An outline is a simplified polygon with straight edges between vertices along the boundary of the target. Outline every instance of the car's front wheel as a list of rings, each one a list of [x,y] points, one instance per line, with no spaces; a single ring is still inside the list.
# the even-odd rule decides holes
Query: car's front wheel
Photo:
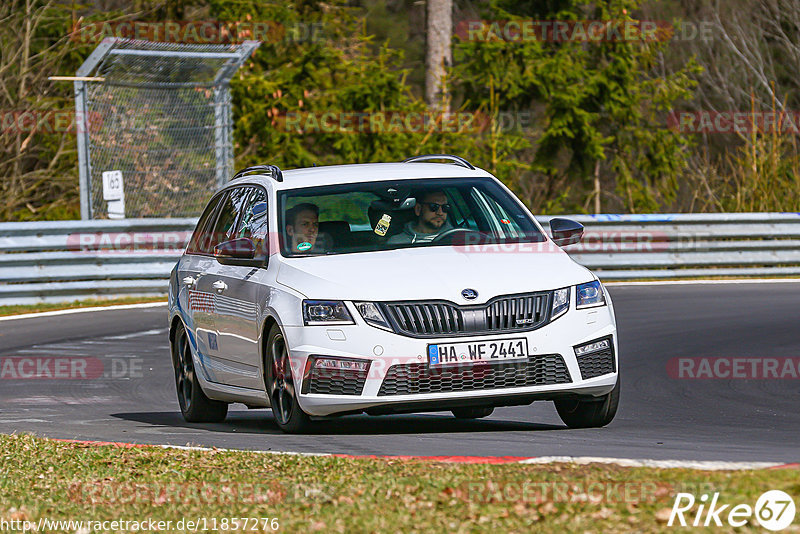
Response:
[[[227,403],[209,399],[202,390],[196,376],[191,349],[185,328],[182,324],[177,327],[172,346],[172,355],[177,394],[182,415],[187,422],[221,422],[226,418],[228,407]]]
[[[557,412],[564,423],[571,428],[584,428],[603,427],[612,421],[617,411],[620,393],[620,383],[618,378],[614,389],[605,396],[589,399],[566,399],[554,401]]]
[[[310,417],[300,408],[297,398],[295,384],[288,347],[278,324],[272,326],[267,339],[264,362],[266,391],[270,399],[272,409],[276,423],[281,430],[288,433],[302,433],[310,427]]]

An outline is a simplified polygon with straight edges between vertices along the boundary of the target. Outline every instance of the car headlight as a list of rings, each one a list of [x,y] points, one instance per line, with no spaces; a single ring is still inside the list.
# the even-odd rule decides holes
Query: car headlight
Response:
[[[371,325],[385,330],[392,331],[392,328],[378,305],[373,302],[354,302],[355,307],[366,322]]]
[[[606,304],[604,293],[601,283],[597,281],[587,283],[576,286],[576,309],[579,309],[598,306],[602,306]]]
[[[302,301],[304,325],[334,325],[355,324],[343,301],[305,300]]]
[[[554,290],[553,293],[553,298],[551,310],[551,321],[562,315],[569,309],[569,303],[570,287]]]

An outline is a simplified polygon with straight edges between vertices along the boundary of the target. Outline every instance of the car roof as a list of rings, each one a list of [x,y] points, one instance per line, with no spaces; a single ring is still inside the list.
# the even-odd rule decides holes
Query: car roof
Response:
[[[395,180],[431,178],[458,178],[475,177],[494,178],[491,174],[482,169],[476,168],[472,170],[456,164],[438,163],[369,163],[312,167],[286,170],[283,171],[283,182],[277,182],[267,175],[253,174],[234,180],[225,185],[248,183],[270,183],[273,189],[280,190],[327,185]]]

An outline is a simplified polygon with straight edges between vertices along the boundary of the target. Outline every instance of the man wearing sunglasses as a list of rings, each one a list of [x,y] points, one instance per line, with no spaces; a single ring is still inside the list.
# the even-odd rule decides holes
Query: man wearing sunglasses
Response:
[[[448,220],[448,215],[451,208],[444,191],[428,191],[417,195],[417,200],[414,210],[416,217],[416,221],[411,221],[404,226],[403,231],[389,238],[388,244],[404,244],[429,243],[442,233],[452,228]]]

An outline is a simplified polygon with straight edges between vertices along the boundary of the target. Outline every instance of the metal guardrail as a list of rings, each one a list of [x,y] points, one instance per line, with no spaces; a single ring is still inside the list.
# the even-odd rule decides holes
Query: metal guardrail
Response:
[[[185,247],[197,219],[140,219],[19,223],[0,223],[0,304],[22,304],[108,297],[165,295],[169,273]],[[566,216],[585,224],[586,230],[583,242],[565,248],[576,261],[594,270],[603,280],[666,279],[717,276],[800,276],[800,213],[744,213],[740,214],[683,214]],[[551,216],[542,216],[537,218],[546,228]]]
[[[166,295],[169,273],[185,247],[196,222],[192,217],[171,219],[141,219],[37,222],[31,223],[0,223],[0,305],[71,301],[76,299]]]
[[[735,214],[702,214],[580,215],[568,217],[585,224],[586,230],[582,242],[565,249],[576,261],[596,271],[602,280],[627,280],[647,278],[674,279],[715,276],[800,276],[800,213],[739,213]],[[545,227],[551,216],[537,217]]]

